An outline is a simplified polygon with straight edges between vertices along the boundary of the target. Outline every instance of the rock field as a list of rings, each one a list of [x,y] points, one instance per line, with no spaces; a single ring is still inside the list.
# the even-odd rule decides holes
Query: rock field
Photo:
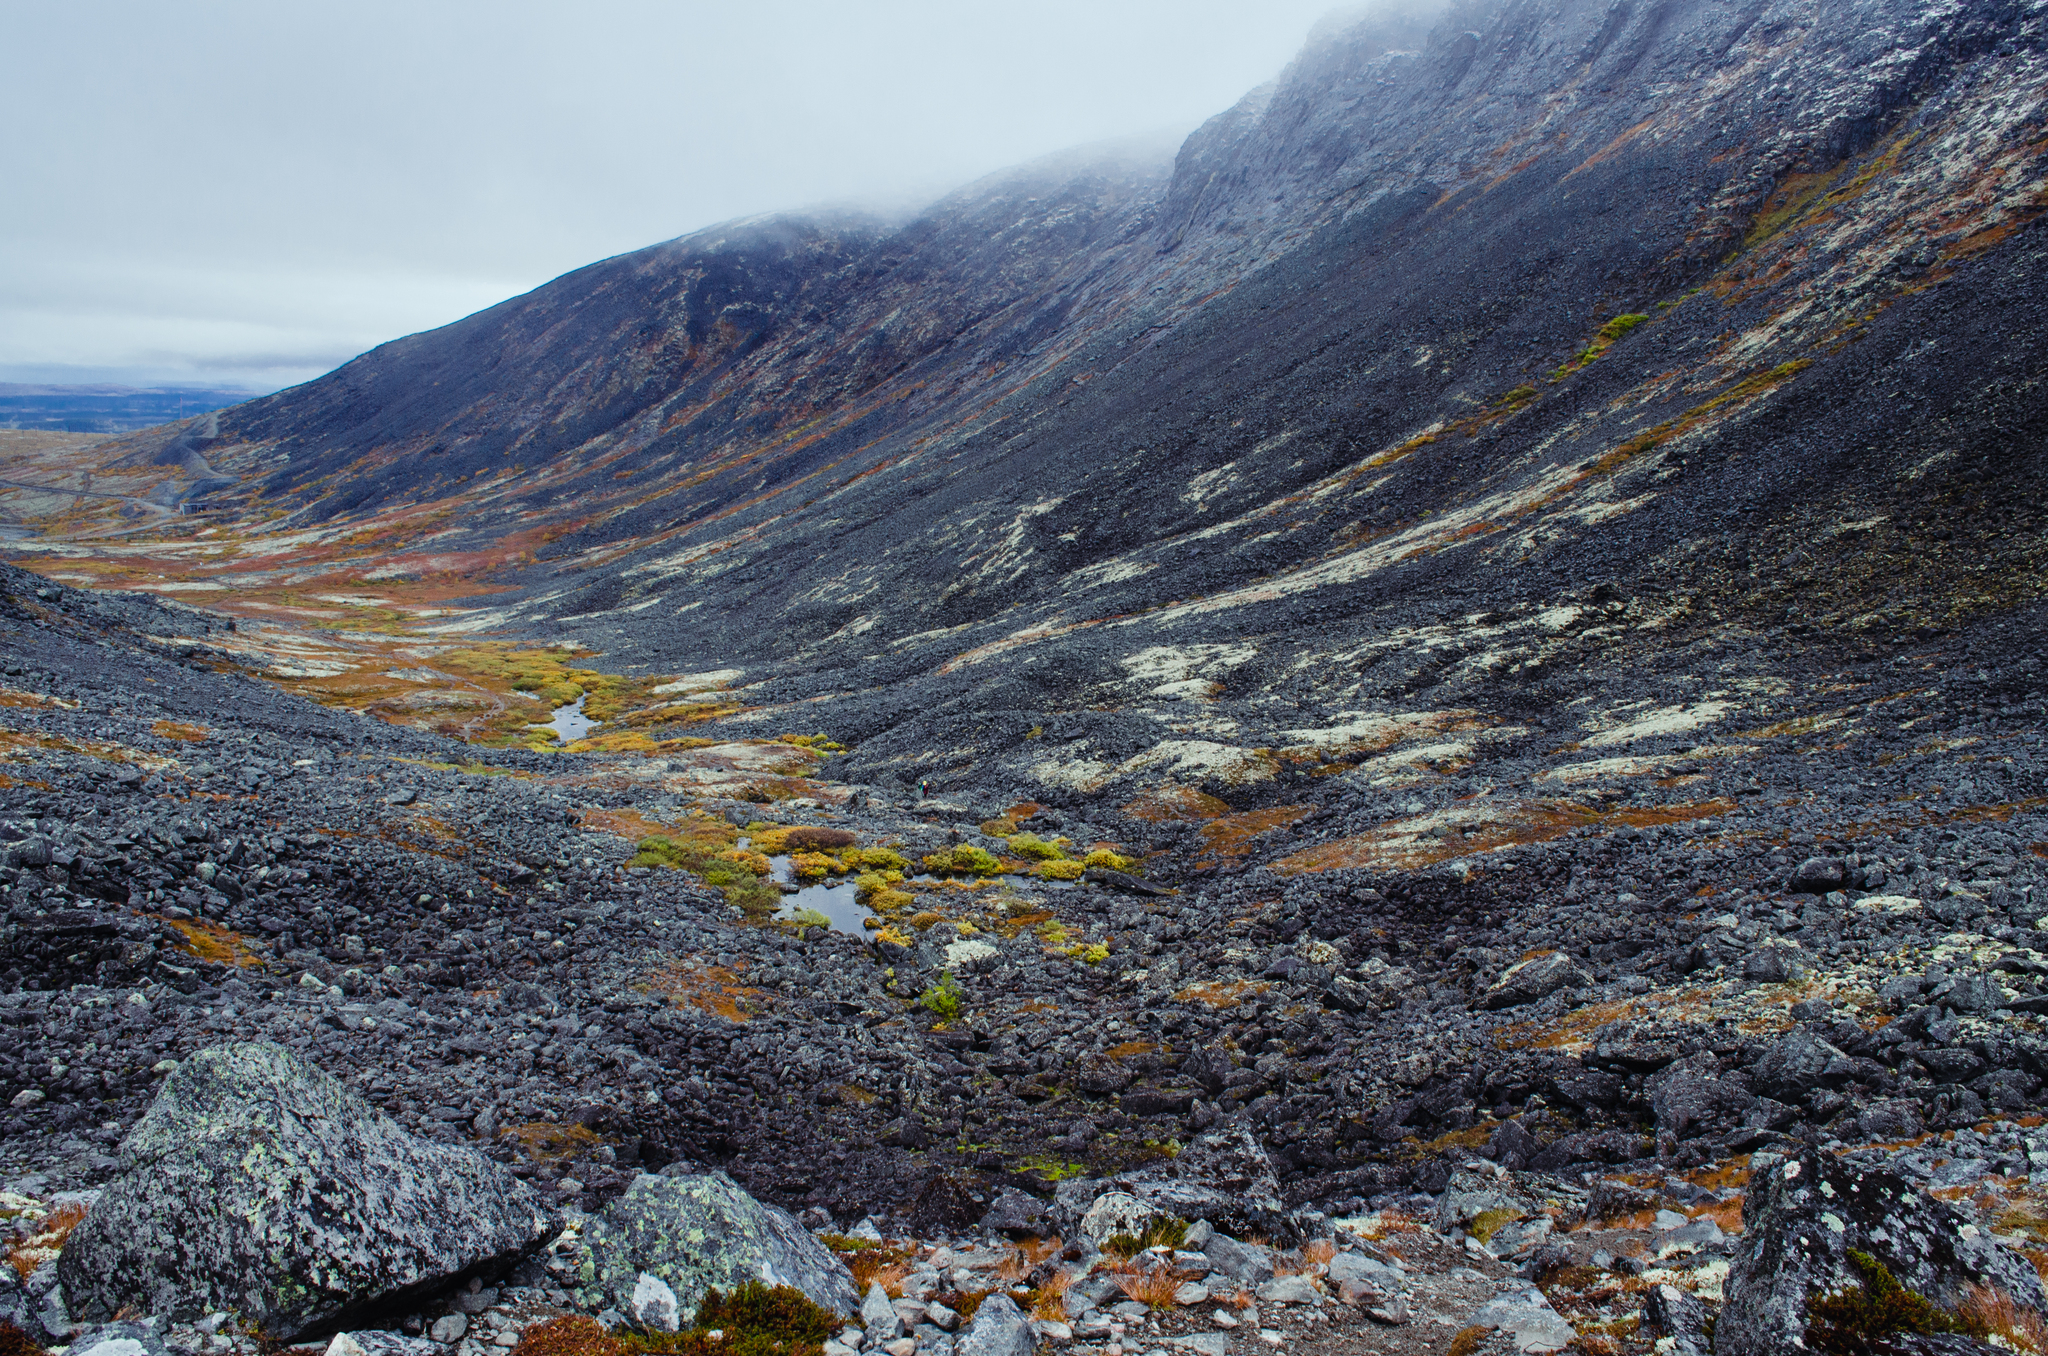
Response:
[[[2048,9],[2037,1],[1487,0],[1438,19],[1333,21],[1283,74],[1190,137],[1171,165],[1120,152],[1042,163],[959,191],[912,219],[761,217],[600,263],[446,329],[393,342],[296,391],[117,439],[13,434],[0,501],[0,1209],[0,1356],[493,1356],[1257,1356],[1261,1353],[2048,1352],[2048,837],[2048,404]]]

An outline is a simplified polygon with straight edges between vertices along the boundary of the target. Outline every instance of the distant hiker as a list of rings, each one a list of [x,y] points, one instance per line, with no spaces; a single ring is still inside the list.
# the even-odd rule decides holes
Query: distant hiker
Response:
[[[920,777],[918,784],[919,797],[921,800],[930,798],[929,778],[925,777]]]

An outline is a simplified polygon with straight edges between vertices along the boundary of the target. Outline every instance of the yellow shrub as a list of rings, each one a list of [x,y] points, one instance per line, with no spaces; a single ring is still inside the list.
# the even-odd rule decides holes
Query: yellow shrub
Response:
[[[834,857],[827,854],[815,852],[797,852],[790,857],[793,875],[799,880],[820,880],[831,874],[843,874],[847,868]]]
[[[910,926],[921,932],[944,920],[943,916],[935,911],[925,910],[914,914],[909,920]]]
[[[1006,817],[982,822],[979,826],[980,832],[991,837],[1007,837],[1018,832],[1017,825]]]
[[[771,871],[771,863],[765,855],[746,849],[732,848],[718,854],[719,859],[731,862],[744,867],[757,876],[768,876]]]
[[[1135,859],[1121,855],[1106,849],[1095,849],[1083,859],[1085,867],[1113,870],[1129,874],[1139,874],[1139,864]]]
[[[1043,861],[1034,870],[1032,874],[1041,878],[1057,880],[1072,880],[1080,878],[1086,869],[1082,862],[1064,859]]]
[[[1001,863],[984,849],[969,845],[960,845],[947,850],[925,856],[922,860],[925,867],[935,875],[956,874],[986,876],[997,874],[1001,869]]]
[[[1008,848],[1015,856],[1038,861],[1052,861],[1062,856],[1058,847],[1042,840],[1030,833],[1017,833],[1009,839]]]
[[[849,848],[839,855],[849,866],[872,871],[902,871],[908,868],[909,862],[896,851],[886,847]]]
[[[896,914],[915,905],[915,896],[899,890],[887,889],[872,895],[865,901],[866,906],[878,914]]]

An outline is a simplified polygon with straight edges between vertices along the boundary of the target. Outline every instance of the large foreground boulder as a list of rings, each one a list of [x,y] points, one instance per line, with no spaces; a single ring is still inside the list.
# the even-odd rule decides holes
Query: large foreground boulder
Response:
[[[1774,1356],[1803,1349],[1811,1299],[1827,1291],[1862,1281],[1847,1257],[1852,1249],[1876,1257],[1902,1287],[1952,1311],[1971,1284],[2004,1292],[2024,1308],[2039,1309],[2044,1302],[2040,1279],[2026,1259],[1983,1234],[1969,1216],[1921,1191],[1897,1174],[1809,1151],[1794,1159],[1755,1171],[1743,1208],[1745,1232],[1724,1287],[1725,1302],[1714,1329],[1715,1356]]]
[[[120,1148],[120,1171],[69,1237],[58,1262],[59,1278],[75,1318],[104,1322],[123,1312],[189,1318],[226,1310],[259,1326],[270,1336],[290,1340],[460,1279],[505,1268],[556,1235],[562,1223],[528,1186],[472,1150],[417,1139],[354,1092],[280,1045],[248,1042],[199,1051],[175,1071]]]
[[[676,1294],[682,1326],[690,1324],[707,1289],[729,1291],[750,1280],[795,1287],[821,1306],[841,1316],[859,1313],[862,1298],[846,1268],[789,1213],[754,1199],[724,1174],[689,1175],[670,1171],[660,1175],[642,1174],[586,1228],[579,1298],[586,1306],[630,1312],[633,1293],[643,1273],[663,1280]]]

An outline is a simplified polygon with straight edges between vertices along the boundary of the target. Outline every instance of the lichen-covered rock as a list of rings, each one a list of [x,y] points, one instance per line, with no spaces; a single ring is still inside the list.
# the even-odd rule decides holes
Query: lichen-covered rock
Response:
[[[1482,1006],[1488,1009],[1501,1009],[1535,1002],[1558,990],[1587,984],[1592,979],[1568,954],[1552,951],[1535,956],[1509,967],[1484,995]]]
[[[956,1342],[957,1356],[1030,1356],[1036,1346],[1036,1334],[1026,1316],[1007,1295],[996,1293],[984,1299],[967,1331]]]
[[[1136,1236],[1142,1232],[1147,1222],[1160,1212],[1127,1192],[1109,1191],[1098,1197],[1090,1206],[1080,1220],[1080,1229],[1091,1240],[1099,1245],[1112,1236],[1120,1234]]]
[[[795,1287],[825,1309],[842,1316],[859,1312],[862,1298],[846,1268],[789,1213],[754,1199],[723,1173],[700,1175],[667,1172],[660,1175],[642,1174],[586,1228],[578,1299],[589,1308],[628,1311],[643,1272],[670,1286],[680,1307],[680,1324],[690,1324],[707,1289],[731,1290],[750,1280]]]
[[[59,1278],[75,1316],[104,1321],[125,1310],[176,1317],[231,1311],[280,1338],[343,1325],[352,1316],[472,1274],[507,1266],[557,1233],[561,1221],[518,1179],[473,1151],[419,1140],[351,1090],[280,1045],[248,1042],[201,1050],[178,1067],[120,1148],[121,1169],[68,1240],[59,1260]]]
[[[1743,1210],[1745,1232],[1724,1287],[1725,1303],[1715,1326],[1715,1356],[1770,1356],[1802,1348],[1810,1304],[1815,1295],[1860,1280],[1846,1260],[1851,1249],[1874,1255],[1903,1287],[1951,1310],[1971,1283],[2004,1291],[2023,1307],[2038,1308],[2044,1303],[2040,1279],[2025,1259],[1988,1238],[1964,1213],[1922,1192],[1894,1173],[1811,1151],[1754,1172]]]
[[[1468,1169],[1459,1169],[1451,1174],[1448,1184],[1438,1200],[1430,1222],[1441,1232],[1469,1225],[1484,1215],[1493,1216],[1496,1222],[1511,1218],[1518,1219],[1535,1212],[1534,1204],[1515,1189],[1511,1178]]]
[[[1257,1139],[1243,1127],[1230,1127],[1195,1136],[1176,1157],[1115,1177],[1110,1185],[1135,1197],[1151,1212],[1187,1220],[1207,1219],[1219,1230],[1240,1236],[1256,1232],[1273,1238],[1292,1239],[1297,1224],[1284,1204],[1273,1163]]]

